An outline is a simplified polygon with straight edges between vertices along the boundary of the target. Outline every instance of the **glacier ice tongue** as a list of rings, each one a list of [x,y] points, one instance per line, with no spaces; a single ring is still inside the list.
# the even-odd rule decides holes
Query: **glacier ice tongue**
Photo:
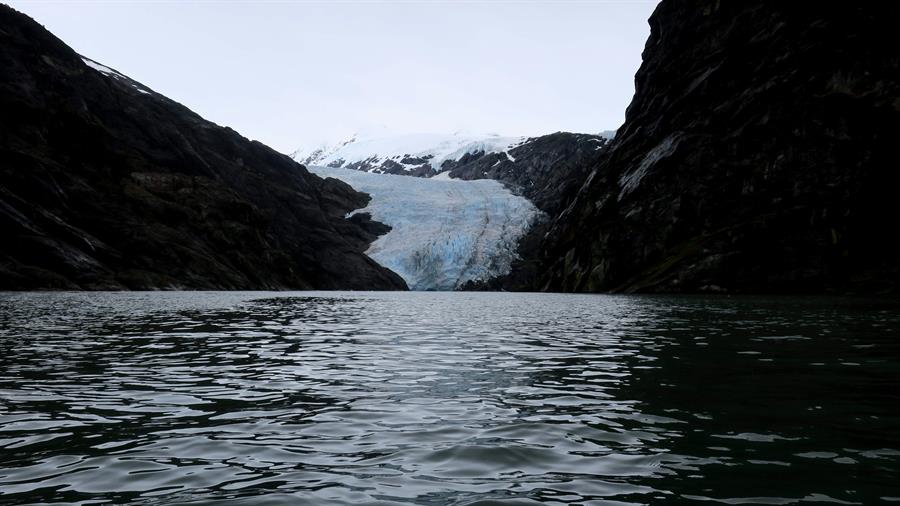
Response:
[[[470,280],[485,280],[508,273],[515,258],[517,243],[541,212],[527,199],[514,195],[499,182],[492,180],[468,181],[366,173],[349,169],[311,166],[310,171],[323,177],[333,177],[346,182],[358,190],[370,194],[372,199],[366,208],[354,212],[369,212],[374,219],[393,227],[390,232],[378,238],[366,253],[381,265],[399,274],[413,290],[454,290]]]

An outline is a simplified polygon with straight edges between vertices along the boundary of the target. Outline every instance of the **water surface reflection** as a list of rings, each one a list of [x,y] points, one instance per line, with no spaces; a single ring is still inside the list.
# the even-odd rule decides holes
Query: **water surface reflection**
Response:
[[[723,298],[461,293],[63,293],[0,295],[0,503],[44,502],[183,503],[191,502],[364,504],[638,504],[685,501],[778,504],[809,502],[873,503],[900,498],[896,479],[900,474],[900,313],[896,304],[860,299]]]

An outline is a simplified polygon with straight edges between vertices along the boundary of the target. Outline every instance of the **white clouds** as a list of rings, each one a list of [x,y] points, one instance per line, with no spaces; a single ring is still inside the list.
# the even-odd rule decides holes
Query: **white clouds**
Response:
[[[545,133],[557,130],[598,131],[619,126],[633,91],[633,78],[649,28],[645,22],[656,2],[628,1],[604,2],[192,2],[113,3],[97,2],[12,2],[12,6],[34,17],[82,54],[110,66],[193,109],[205,117],[288,152],[302,139],[321,140],[340,137],[367,125],[383,124],[395,130],[412,132],[493,131],[511,135]]]

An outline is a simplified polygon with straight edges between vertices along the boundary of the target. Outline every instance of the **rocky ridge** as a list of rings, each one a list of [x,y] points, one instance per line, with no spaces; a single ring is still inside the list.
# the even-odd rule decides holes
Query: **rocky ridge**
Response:
[[[0,252],[0,289],[147,289],[170,288],[211,289],[404,289],[403,280],[362,254],[384,227],[359,214],[349,221],[346,213],[366,205],[369,197],[338,181],[318,178],[286,156],[199,117],[195,113],[119,73],[80,55],[25,15],[0,4],[0,193],[0,230],[4,238]]]
[[[894,38],[898,7],[892,2],[830,3],[685,1],[663,0],[650,19],[651,32],[636,79],[636,93],[623,124],[604,159],[594,165],[540,245],[540,280],[530,288],[562,291],[677,292],[712,291],[745,292],[896,292],[900,278],[900,240],[888,225],[900,212],[895,195],[900,176],[895,167],[900,129],[900,59]]]

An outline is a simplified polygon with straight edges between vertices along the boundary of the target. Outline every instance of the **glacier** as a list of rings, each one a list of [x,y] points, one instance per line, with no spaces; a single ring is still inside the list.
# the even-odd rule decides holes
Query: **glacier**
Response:
[[[366,252],[372,259],[401,276],[412,290],[451,290],[459,288],[468,281],[486,280],[509,272],[516,253],[518,241],[542,213],[527,199],[514,195],[497,180],[481,180],[467,181],[445,178],[420,178],[409,176],[368,173],[344,168],[309,166],[309,171],[320,176],[336,178],[371,196],[368,206],[350,213],[370,213],[372,218],[392,227],[391,231],[377,239]]]

